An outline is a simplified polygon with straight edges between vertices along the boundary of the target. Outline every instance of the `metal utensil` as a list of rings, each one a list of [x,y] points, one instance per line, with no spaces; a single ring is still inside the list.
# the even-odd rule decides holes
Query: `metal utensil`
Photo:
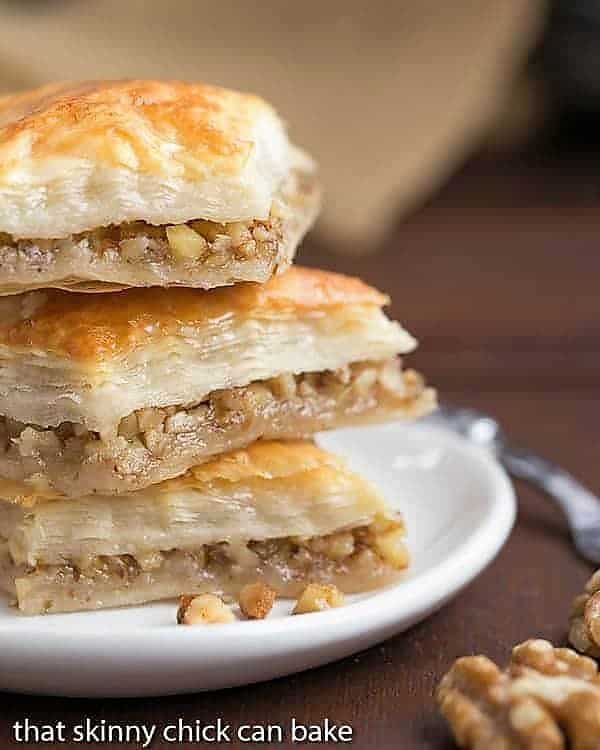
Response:
[[[429,418],[434,422],[438,422],[463,436],[472,442],[492,452],[512,476],[525,480],[542,489],[560,506],[568,521],[575,546],[581,556],[595,564],[600,564],[600,498],[588,490],[571,475],[557,465],[528,451],[509,443],[498,422],[493,418],[475,410],[442,404],[436,413]]]

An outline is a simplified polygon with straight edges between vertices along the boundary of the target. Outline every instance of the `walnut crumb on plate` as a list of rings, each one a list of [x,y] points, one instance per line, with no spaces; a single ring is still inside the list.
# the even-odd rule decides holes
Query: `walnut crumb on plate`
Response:
[[[239,605],[243,615],[249,619],[263,619],[268,615],[272,608],[276,597],[276,591],[265,583],[259,582],[248,584],[242,588],[239,597]]]
[[[223,624],[235,621],[235,617],[232,611],[219,596],[212,594],[193,595],[187,594],[180,596],[179,607],[177,613],[177,623],[184,625],[196,625]]]
[[[320,611],[341,606],[344,602],[344,595],[335,585],[325,584],[310,583],[305,588],[298,599],[295,607],[292,613],[294,615]]]

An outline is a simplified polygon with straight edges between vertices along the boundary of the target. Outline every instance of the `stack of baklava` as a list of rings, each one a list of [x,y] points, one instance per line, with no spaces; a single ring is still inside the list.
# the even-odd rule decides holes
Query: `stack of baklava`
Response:
[[[191,592],[235,594],[248,582],[263,580],[283,595],[295,595],[309,582],[335,583],[343,591],[360,591],[388,583],[407,563],[402,524],[371,486],[309,440],[317,430],[400,417],[413,417],[429,410],[435,398],[414,372],[402,370],[398,356],[415,348],[413,338],[382,312],[386,297],[355,278],[290,266],[297,246],[317,215],[319,196],[314,162],[291,144],[275,111],[259,98],[204,85],[179,82],[120,81],[54,85],[0,100],[0,393],[0,583],[25,613],[34,614],[135,604]]]

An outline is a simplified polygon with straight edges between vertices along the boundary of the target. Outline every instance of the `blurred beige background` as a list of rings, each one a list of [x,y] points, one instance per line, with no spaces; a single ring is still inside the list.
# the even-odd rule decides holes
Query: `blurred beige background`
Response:
[[[157,2],[150,0],[0,0],[0,88],[8,91],[55,79],[158,77],[198,79],[259,93],[273,102],[288,121],[293,138],[310,150],[321,164],[326,193],[324,213],[318,228],[328,241],[347,253],[376,248],[400,213],[413,207],[471,150],[505,104],[507,93],[543,23],[544,0],[408,0],[359,2],[355,0],[305,0],[301,3],[180,0]]]

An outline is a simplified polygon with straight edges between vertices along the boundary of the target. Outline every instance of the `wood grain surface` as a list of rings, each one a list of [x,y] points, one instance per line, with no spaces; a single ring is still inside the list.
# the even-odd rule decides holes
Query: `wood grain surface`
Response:
[[[410,360],[425,372],[447,400],[483,409],[497,416],[511,436],[567,467],[593,488],[600,489],[600,398],[597,391],[600,374],[600,231],[599,192],[591,159],[578,162],[533,155],[507,160],[480,159],[458,175],[429,204],[399,227],[379,254],[365,258],[332,256],[313,239],[300,256],[303,262],[357,274],[389,291],[393,297],[392,313],[420,338],[421,350]],[[431,699],[435,684],[456,656],[479,651],[504,662],[512,645],[533,635],[565,643],[567,613],[572,597],[579,592],[591,569],[575,556],[561,515],[543,495],[519,483],[519,519],[511,538],[494,563],[448,606],[408,632],[342,662],[268,683],[221,692],[159,699],[87,701],[3,695],[0,722],[0,747],[18,746],[11,740],[11,724],[26,717],[38,723],[60,720],[73,725],[86,717],[116,723],[151,722],[162,726],[182,718],[209,722],[220,716],[228,723],[289,723],[291,716],[306,724],[325,719],[354,726],[353,748],[446,749],[454,747]]]

